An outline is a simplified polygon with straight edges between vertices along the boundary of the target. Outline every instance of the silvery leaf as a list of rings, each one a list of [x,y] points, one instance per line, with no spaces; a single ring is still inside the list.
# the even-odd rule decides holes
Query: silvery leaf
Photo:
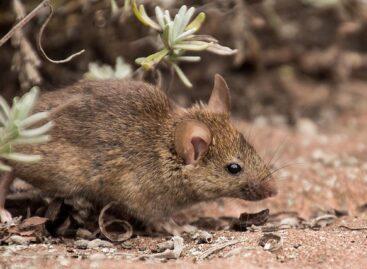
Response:
[[[175,59],[179,61],[192,62],[198,62],[202,59],[201,58],[200,56],[180,56]]]
[[[192,51],[200,51],[208,49],[209,46],[210,48],[211,43],[209,43],[201,41],[190,41],[188,42],[183,42],[176,44],[175,44],[174,48],[176,49],[180,49]]]
[[[187,87],[191,88],[192,86],[192,84],[182,70],[178,65],[174,64],[173,63],[173,67],[176,73],[181,80]]]
[[[22,162],[36,162],[41,160],[43,158],[39,155],[30,155],[18,153],[9,153],[7,154],[0,154],[0,157],[10,160]]]
[[[156,18],[158,22],[162,29],[166,28],[165,27],[164,16],[163,12],[160,7],[157,6],[155,9]]]
[[[11,143],[14,145],[31,144],[37,144],[49,142],[51,137],[48,135],[41,135],[41,136],[26,138],[20,138],[16,139]]]
[[[37,136],[42,135],[43,135],[49,131],[50,131],[53,126],[54,126],[53,122],[48,122],[42,126],[37,128],[27,130],[23,130],[19,131],[19,134],[23,137],[28,138]]]
[[[40,121],[47,119],[49,117],[49,113],[47,112],[39,112],[37,113],[32,115],[25,119],[20,122],[20,127],[25,128],[30,126]]]
[[[4,164],[0,161],[0,171],[7,172],[11,172],[12,170],[12,168],[11,167]]]
[[[216,54],[221,55],[232,55],[238,52],[237,51],[236,49],[231,49],[231,48],[219,45],[220,44],[212,43],[206,50]]]

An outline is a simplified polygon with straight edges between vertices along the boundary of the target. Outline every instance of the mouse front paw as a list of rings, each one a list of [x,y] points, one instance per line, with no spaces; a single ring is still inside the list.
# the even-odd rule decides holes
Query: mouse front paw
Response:
[[[0,208],[0,222],[3,223],[10,223],[12,220],[12,214],[11,216],[10,212],[3,208]]]

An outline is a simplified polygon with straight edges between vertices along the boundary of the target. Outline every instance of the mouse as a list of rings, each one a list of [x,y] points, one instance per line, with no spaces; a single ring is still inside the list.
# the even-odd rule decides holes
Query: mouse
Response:
[[[164,220],[169,220],[173,213],[200,202],[212,200],[223,197],[231,197],[251,201],[256,201],[277,195],[276,183],[269,168],[243,134],[236,129],[230,118],[231,99],[228,85],[222,76],[215,74],[214,84],[208,103],[198,102],[189,107],[181,107],[156,86],[141,81],[125,80],[82,80],[71,86],[41,94],[35,111],[48,111],[54,126],[50,133],[52,141],[39,145],[24,145],[14,148],[22,153],[42,155],[42,160],[36,163],[29,164],[10,162],[14,172],[3,174],[0,186],[0,204],[2,219],[8,219],[12,216],[4,208],[6,189],[15,177],[19,177],[47,194],[65,197],[79,196],[103,203],[115,202],[119,210],[147,224],[152,224]]]

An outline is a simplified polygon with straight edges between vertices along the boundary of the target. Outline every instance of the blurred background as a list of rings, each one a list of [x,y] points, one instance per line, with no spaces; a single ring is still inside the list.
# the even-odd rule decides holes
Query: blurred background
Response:
[[[215,36],[223,45],[238,49],[238,53],[233,56],[222,57],[208,53],[198,53],[204,58],[201,62],[182,65],[183,69],[194,85],[193,89],[188,89],[176,78],[171,82],[169,69],[163,66],[159,68],[168,94],[183,104],[189,104],[197,99],[204,100],[208,97],[215,73],[221,73],[229,82],[233,96],[233,110],[236,116],[252,120],[261,119],[264,115],[268,121],[294,125],[299,118],[307,117],[323,124],[332,122],[337,115],[356,112],[364,101],[367,75],[367,23],[367,3],[363,0],[245,0],[223,1],[219,0],[197,1],[147,0],[137,2],[145,4],[148,14],[153,15],[155,5],[171,10],[171,14],[175,14],[179,7],[184,4],[197,7],[197,11],[205,11],[207,18],[199,33]],[[74,52],[85,49],[84,54],[65,64],[53,64],[41,57],[37,50],[36,39],[40,28],[49,13],[46,8],[23,28],[23,33],[36,53],[36,64],[25,54],[20,41],[14,39],[3,46],[0,52],[0,79],[1,93],[9,98],[37,84],[44,90],[50,90],[70,84],[82,78],[91,62],[114,66],[117,57],[122,57],[134,70],[139,67],[133,62],[136,58],[148,55],[157,50],[156,34],[136,19],[131,11],[127,12],[123,11],[124,0],[115,1],[122,10],[112,16],[110,0],[53,0],[55,13],[44,33],[43,46],[47,54],[53,58],[62,59]],[[0,36],[4,35],[22,14],[13,8],[12,1],[0,1]],[[23,2],[24,9],[28,14],[41,1],[29,0]],[[154,82],[154,75],[147,74],[146,79]]]

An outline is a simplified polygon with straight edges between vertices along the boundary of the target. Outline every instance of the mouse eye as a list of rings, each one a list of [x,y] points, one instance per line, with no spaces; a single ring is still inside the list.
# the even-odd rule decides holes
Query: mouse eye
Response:
[[[230,173],[234,175],[239,173],[239,171],[240,173],[242,169],[240,165],[236,163],[232,163],[228,164],[226,168],[228,171]]]

